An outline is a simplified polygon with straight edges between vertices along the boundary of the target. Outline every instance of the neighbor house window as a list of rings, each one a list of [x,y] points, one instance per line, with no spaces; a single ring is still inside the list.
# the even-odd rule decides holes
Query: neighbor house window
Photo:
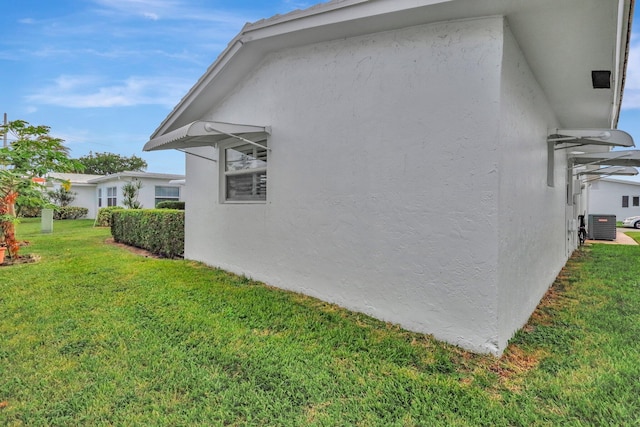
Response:
[[[107,190],[107,206],[117,206],[117,187],[108,187]]]
[[[99,188],[98,191],[98,206],[99,208],[102,207],[102,188]]]
[[[636,207],[640,206],[640,197],[638,196],[634,196],[632,200],[633,200],[633,206]]]
[[[248,144],[240,144],[228,147],[223,150],[224,164],[224,184],[225,200],[230,201],[266,201],[267,189],[267,154],[266,141],[261,141],[259,146]]]
[[[622,207],[625,208],[629,207],[629,196],[622,196]]]
[[[180,195],[180,187],[160,186],[155,186],[155,205],[157,206],[159,202],[168,201],[179,201]]]

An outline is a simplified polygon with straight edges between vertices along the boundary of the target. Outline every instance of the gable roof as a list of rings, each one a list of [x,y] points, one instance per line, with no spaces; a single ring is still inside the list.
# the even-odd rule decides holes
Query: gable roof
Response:
[[[223,100],[269,53],[288,48],[435,22],[493,16],[505,16],[533,72],[544,91],[562,126],[570,128],[607,128],[616,127],[622,98],[634,0],[346,0],[333,0],[310,8],[268,18],[246,25],[153,133],[150,138],[156,138],[202,118],[206,112]],[[610,89],[596,89],[592,88],[591,71],[610,70],[612,83]]]

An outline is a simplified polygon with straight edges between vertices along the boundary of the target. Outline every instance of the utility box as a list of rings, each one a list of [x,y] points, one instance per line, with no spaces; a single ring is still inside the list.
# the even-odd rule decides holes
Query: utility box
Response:
[[[52,233],[53,231],[53,209],[44,208],[43,210],[42,208],[41,219],[41,232],[44,233]]]
[[[616,239],[616,216],[614,215],[592,214],[588,216],[588,238],[591,240],[610,240],[612,241]]]

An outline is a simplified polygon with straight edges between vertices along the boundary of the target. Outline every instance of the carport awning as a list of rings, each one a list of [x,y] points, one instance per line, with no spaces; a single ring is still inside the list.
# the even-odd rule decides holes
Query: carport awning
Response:
[[[556,145],[561,144],[568,144],[573,146],[580,145],[598,145],[624,147],[635,147],[634,141],[630,134],[620,130],[614,129],[554,129],[549,132],[548,141]]]
[[[231,139],[239,139],[247,142],[264,140],[270,132],[270,127],[226,123],[222,122],[206,121],[195,121],[165,134],[152,139],[147,142],[142,150],[146,151],[150,151],[172,149],[181,149],[206,146],[213,146],[223,141]]]
[[[574,165],[589,165],[612,166],[640,167],[640,150],[623,150],[619,151],[613,151],[597,153],[572,154],[569,159],[573,161]]]

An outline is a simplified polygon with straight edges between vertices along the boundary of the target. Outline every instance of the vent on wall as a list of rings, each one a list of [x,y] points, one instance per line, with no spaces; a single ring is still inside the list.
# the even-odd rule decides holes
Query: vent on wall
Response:
[[[616,215],[603,215],[591,214],[588,218],[588,238],[592,240],[616,240]]]
[[[611,71],[605,70],[595,70],[591,72],[592,76],[592,84],[594,89],[611,89]]]

